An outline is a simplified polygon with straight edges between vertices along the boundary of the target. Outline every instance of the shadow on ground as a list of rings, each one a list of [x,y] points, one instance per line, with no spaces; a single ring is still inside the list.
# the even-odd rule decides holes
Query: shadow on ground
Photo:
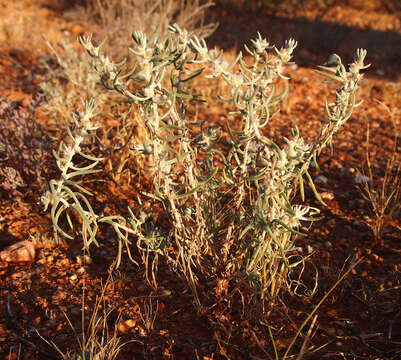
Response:
[[[314,66],[325,62],[329,55],[335,52],[348,62],[352,61],[351,56],[357,48],[364,48],[368,50],[368,57],[367,61],[373,65],[373,69],[384,69],[391,64],[392,71],[387,73],[388,77],[401,72],[401,34],[394,31],[379,31],[368,29],[362,29],[318,20],[314,21],[303,18],[286,18],[263,14],[262,12],[242,11],[234,7],[218,6],[215,9],[220,26],[214,34],[207,41],[212,46],[217,45],[223,49],[240,48],[244,42],[249,44],[249,39],[254,39],[259,31],[270,43],[281,46],[287,38],[294,38],[300,43],[293,60],[300,66]],[[223,12],[227,16],[220,16]]]

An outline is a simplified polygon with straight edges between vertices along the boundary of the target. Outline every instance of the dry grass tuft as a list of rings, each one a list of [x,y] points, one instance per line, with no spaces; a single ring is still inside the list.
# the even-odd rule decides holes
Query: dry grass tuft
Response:
[[[39,335],[43,340],[57,351],[62,360],[75,360],[79,359],[104,360],[113,360],[117,359],[121,350],[128,343],[122,343],[118,335],[118,326],[120,315],[117,319],[111,332],[108,323],[112,309],[108,309],[105,298],[105,294],[111,279],[114,266],[113,264],[109,271],[109,276],[106,282],[102,287],[101,293],[97,298],[88,325],[85,324],[85,294],[84,289],[82,295],[82,306],[81,333],[78,333],[76,328],[72,324],[67,314],[64,314],[72,330],[78,344],[79,349],[63,351],[59,346],[52,341],[50,341]]]
[[[176,23],[181,27],[193,32],[200,38],[205,38],[211,35],[217,29],[217,23],[206,23],[206,10],[213,5],[213,1],[191,0],[150,0],[146,1],[140,0],[95,0],[88,3],[86,7],[82,7],[78,6],[69,13],[69,16],[75,20],[85,19],[85,23],[95,23],[100,28],[96,35],[100,39],[108,38],[106,49],[111,53],[130,57],[127,51],[126,44],[131,42],[130,34],[139,30],[149,35],[153,34],[157,29],[162,37],[166,35],[170,24]]]
[[[51,55],[42,63],[46,75],[40,86],[46,102],[43,106],[46,112],[50,114],[57,128],[63,125],[70,117],[71,111],[81,107],[82,103],[90,99],[96,99],[103,113],[112,113],[108,120],[108,131],[101,134],[97,143],[102,150],[102,154],[106,161],[106,169],[115,180],[119,181],[122,175],[126,173],[128,184],[133,180],[131,174],[141,173],[147,167],[140,156],[133,160],[130,149],[137,143],[143,143],[147,134],[143,122],[135,113],[126,113],[127,107],[117,106],[112,109],[107,105],[118,103],[122,99],[110,92],[101,91],[100,78],[93,70],[88,55],[65,39],[57,44],[47,43]],[[132,54],[127,51],[127,43],[133,42],[128,34],[140,29],[149,34],[154,32],[158,27],[158,32],[164,36],[168,31],[169,24],[176,23],[203,38],[208,36],[216,29],[217,25],[212,23],[205,24],[205,11],[214,4],[210,1],[190,1],[184,0],[176,1],[170,0],[166,1],[156,0],[147,1],[129,0],[118,1],[112,0],[97,0],[87,4],[85,8],[78,6],[69,11],[68,16],[76,20],[86,19],[85,23],[96,24],[101,29],[96,35],[101,38],[107,37],[107,46],[110,54],[124,55],[131,62]]]
[[[368,126],[367,132],[366,162],[366,168],[361,170],[362,176],[366,177],[367,181],[363,181],[359,189],[362,195],[370,204],[372,209],[373,217],[372,222],[368,224],[371,228],[377,244],[383,245],[383,235],[388,228],[393,222],[394,218],[400,215],[401,205],[401,157],[398,148],[399,144],[398,137],[397,124],[394,119],[393,112],[383,103],[378,101],[389,115],[395,131],[394,143],[391,157],[387,161],[383,176],[378,178],[375,174],[371,158],[372,156],[369,149],[370,135],[370,130]],[[396,228],[400,229],[399,224]]]

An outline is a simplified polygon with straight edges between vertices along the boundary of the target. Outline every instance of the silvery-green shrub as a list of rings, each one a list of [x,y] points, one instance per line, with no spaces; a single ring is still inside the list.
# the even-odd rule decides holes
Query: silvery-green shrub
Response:
[[[314,141],[307,143],[297,127],[279,143],[265,135],[280,102],[286,94],[276,92],[277,81],[289,81],[284,72],[298,43],[291,39],[278,48],[259,35],[252,43],[252,48],[245,47],[248,59],[240,52],[233,63],[225,62],[222,51],[208,48],[206,42],[173,24],[169,35],[159,39],[157,32],[151,38],[139,31],[132,34],[133,46],[129,49],[138,59],[132,68],[125,67],[124,62],[117,64],[102,51],[102,44],[95,46],[90,37],[80,38],[81,43],[91,57],[94,67],[106,89],[121,94],[130,110],[139,114],[148,132],[148,139],[130,149],[133,157],[140,153],[151,160],[152,191],[142,193],[138,200],[138,209],[129,209],[130,217],[96,214],[90,205],[91,192],[83,185],[87,175],[101,171],[102,159],[82,152],[82,144],[96,134],[97,127],[91,122],[95,117],[95,100],[88,102],[83,112],[74,114],[75,132],[67,126],[71,144],[61,144],[55,156],[62,175],[59,179],[50,181],[49,189],[42,197],[42,202],[51,209],[55,235],[72,238],[71,234],[61,227],[60,220],[64,213],[72,229],[71,211],[82,219],[81,230],[87,248],[96,238],[98,224],[107,222],[115,229],[120,258],[123,247],[129,251],[133,239],[143,256],[142,260],[146,266],[146,278],[156,286],[157,282],[156,272],[159,257],[164,256],[173,269],[186,278],[196,301],[200,306],[199,282],[205,280],[227,281],[226,294],[232,289],[245,291],[262,299],[276,297],[282,289],[291,287],[291,270],[303,260],[294,247],[294,237],[303,235],[304,225],[318,219],[319,209],[294,201],[298,192],[304,201],[304,181],[309,184],[320,201],[308,171],[310,164],[350,117],[356,104],[355,97],[362,75],[366,51],[358,49],[352,64],[346,69],[338,55],[335,67],[320,67],[319,73],[340,84],[333,102],[326,102],[327,121]],[[186,110],[191,103],[206,100],[188,90],[187,84],[199,76],[223,79],[230,88],[230,93],[220,97],[221,101],[229,103],[239,125],[228,121],[224,127],[204,121],[194,121]],[[171,226],[163,229],[152,221],[152,214],[145,211],[142,203],[146,200],[159,202]],[[84,162],[75,163],[79,156]]]

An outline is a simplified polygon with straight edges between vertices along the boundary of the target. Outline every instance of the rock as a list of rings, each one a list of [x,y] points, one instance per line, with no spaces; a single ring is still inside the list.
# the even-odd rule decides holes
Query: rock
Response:
[[[92,263],[92,259],[91,257],[87,255],[82,256],[78,255],[80,256],[76,256],[76,261],[79,265],[84,264],[90,264]]]
[[[167,289],[159,289],[157,290],[153,292],[152,291],[152,296],[159,297],[166,297],[171,295],[172,294],[171,290]]]
[[[320,193],[321,198],[324,200],[333,200],[335,196],[334,193],[330,192],[326,192],[328,191]]]
[[[323,175],[320,175],[316,177],[314,181],[317,184],[322,184],[326,185],[328,183],[328,179],[327,177]]]
[[[10,246],[9,246],[0,252],[0,260],[7,262],[33,262],[35,258],[35,248],[33,244],[29,241],[25,240],[26,241],[21,241]]]
[[[125,326],[129,328],[133,328],[136,324],[136,321],[133,319],[129,319],[125,321],[124,324]]]
[[[77,271],[77,273],[81,275],[82,274],[86,272],[85,267],[81,266],[83,267],[80,267]]]
[[[366,176],[360,175],[359,175],[355,177],[355,183],[358,184],[366,183],[370,181],[370,178]]]
[[[117,327],[118,331],[121,333],[125,334],[129,332],[134,326],[135,328],[136,322],[134,319],[129,319],[123,322],[120,322]]]

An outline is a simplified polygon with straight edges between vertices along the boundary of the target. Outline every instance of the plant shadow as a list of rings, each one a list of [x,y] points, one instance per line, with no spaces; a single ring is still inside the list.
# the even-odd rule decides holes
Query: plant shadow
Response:
[[[348,62],[352,61],[351,57],[357,48],[364,48],[368,50],[367,62],[372,64],[373,70],[384,70],[391,64],[391,71],[386,71],[385,75],[391,78],[394,72],[399,73],[401,69],[401,34],[395,31],[380,31],[369,29],[364,29],[318,20],[313,21],[300,17],[294,18],[269,15],[254,11],[248,11],[232,6],[217,5],[216,10],[218,14],[222,12],[230,15],[218,16],[219,26],[215,33],[207,39],[211,47],[216,45],[226,50],[240,47],[244,44],[251,45],[249,39],[256,38],[258,30],[271,44],[279,46],[291,37],[298,41],[299,47],[294,56],[294,61],[299,65],[307,67],[313,67],[326,61],[330,54],[337,53]]]

